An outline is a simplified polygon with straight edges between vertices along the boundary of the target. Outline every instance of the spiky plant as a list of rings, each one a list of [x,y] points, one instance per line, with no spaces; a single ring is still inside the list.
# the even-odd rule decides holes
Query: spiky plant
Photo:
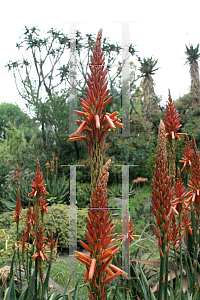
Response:
[[[155,97],[156,99],[156,95],[154,89],[154,84],[153,79],[152,77],[159,68],[155,68],[156,64],[157,64],[158,60],[153,60],[152,57],[147,59],[144,58],[142,62],[140,58],[139,61],[141,64],[140,70],[144,79],[142,83],[142,91],[143,89],[142,96],[143,99],[142,112],[146,120],[149,120],[149,114],[154,110],[157,108],[156,102]]]
[[[187,59],[186,64],[189,64],[190,66],[191,85],[190,88],[190,106],[193,110],[199,107],[200,103],[200,97],[199,90],[200,86],[199,75],[199,69],[198,62],[197,62],[200,56],[199,49],[199,43],[195,49],[191,43],[190,48],[186,46],[186,50],[185,53],[187,56],[186,61]]]

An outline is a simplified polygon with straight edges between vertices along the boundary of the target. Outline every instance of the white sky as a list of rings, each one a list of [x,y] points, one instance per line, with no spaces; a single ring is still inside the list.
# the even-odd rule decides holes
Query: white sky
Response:
[[[108,1],[103,0],[99,1],[48,1],[44,0],[40,1],[36,0],[31,2],[27,1],[4,1],[1,11],[0,19],[1,39],[0,71],[1,93],[0,102],[6,102],[17,103],[21,108],[25,108],[25,101],[21,99],[16,89],[12,72],[8,72],[5,66],[9,60],[14,61],[19,59],[17,48],[15,46],[23,32],[25,25],[31,27],[35,26],[42,30],[47,31],[52,27],[56,29],[63,29],[65,33],[69,34],[69,22],[74,21],[80,22],[77,27],[82,34],[89,33],[96,34],[101,27],[103,28],[103,37],[110,37],[110,42],[122,42],[122,25],[115,22],[128,21],[133,22],[130,26],[130,43],[137,46],[138,56],[147,58],[153,56],[153,59],[158,59],[157,67],[161,67],[153,77],[155,84],[155,91],[158,96],[162,96],[163,102],[167,101],[168,93],[170,87],[172,99],[176,99],[184,94],[189,92],[190,84],[189,66],[185,64],[185,44],[189,45],[189,42],[195,46],[200,42],[199,29],[199,17],[200,1],[181,1],[177,0],[161,1],[138,0]]]

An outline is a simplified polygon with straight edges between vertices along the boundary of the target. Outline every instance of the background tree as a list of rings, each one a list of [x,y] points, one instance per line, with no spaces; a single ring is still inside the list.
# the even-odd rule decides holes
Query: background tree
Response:
[[[32,133],[38,130],[39,125],[35,119],[34,118],[30,118],[30,116],[26,113],[16,104],[15,104],[4,102],[0,103],[0,137],[4,139],[6,138],[5,132],[5,128],[8,128],[8,122],[14,123],[17,128],[20,126],[24,131],[24,135],[27,140],[27,141],[31,139]]]
[[[186,64],[188,63],[190,66],[191,86],[190,87],[190,108],[193,110],[200,107],[200,96],[199,91],[200,87],[199,74],[198,60],[200,56],[199,49],[199,43],[195,49],[191,44],[189,49],[186,45],[186,49],[185,53],[187,57],[186,60]]]
[[[155,93],[154,88],[154,84],[153,80],[152,75],[154,75],[156,70],[158,70],[158,68],[156,69],[154,69],[155,65],[157,64],[158,60],[152,60],[152,57],[147,59],[144,58],[143,61],[139,58],[139,63],[140,61],[141,66],[139,70],[141,71],[142,75],[144,78],[142,82],[142,87],[143,91],[142,95],[143,99],[142,110],[145,118],[152,110],[153,109],[155,109],[155,102],[154,100],[156,96]]]
[[[67,120],[57,121],[58,116],[62,117],[64,106],[64,101],[69,101],[69,94],[71,85],[70,80],[70,59],[66,64],[66,57],[64,60],[64,55],[70,48],[70,40],[65,34],[60,31],[52,29],[45,33],[35,27],[29,29],[25,26],[25,31],[21,37],[21,41],[16,46],[20,52],[22,59],[21,61],[11,61],[7,64],[8,70],[12,70],[13,74],[19,94],[27,101],[27,107],[33,110],[37,119],[40,123],[42,132],[43,149],[48,152],[53,147],[52,142],[56,145],[63,145],[64,138],[61,143],[61,135],[66,135]],[[93,35],[87,33],[85,39],[77,29],[76,37],[77,76],[81,75],[81,79],[77,81],[76,89],[78,96],[83,97],[85,92],[85,88],[87,77],[89,58],[95,42]],[[111,91],[114,89],[116,78],[120,76],[122,70],[118,70],[115,74],[111,75],[111,69],[118,57],[122,48],[117,44],[110,44],[105,37],[102,42],[102,49],[108,62],[109,84]],[[77,159],[81,158],[79,148],[74,141],[76,155]],[[136,51],[132,45],[129,46],[130,55],[134,55]],[[61,133],[61,129],[65,126],[65,131]],[[58,134],[58,122],[60,125]],[[123,67],[125,61],[120,65]],[[70,154],[72,152],[70,147]]]
[[[153,60],[152,57],[151,58],[143,59],[143,62],[139,57],[139,61],[141,65],[140,70],[142,74],[143,80],[141,83],[142,89],[142,110],[143,118],[151,123],[156,134],[157,132],[157,128],[159,124],[160,118],[160,114],[159,116],[160,111],[159,106],[160,99],[156,96],[154,89],[154,82],[152,77],[159,68],[155,68],[156,64],[157,64],[158,60]]]

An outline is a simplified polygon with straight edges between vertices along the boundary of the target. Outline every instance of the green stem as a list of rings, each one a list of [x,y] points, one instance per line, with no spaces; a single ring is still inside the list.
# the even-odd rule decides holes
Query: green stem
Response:
[[[35,264],[35,299],[37,299],[37,259],[36,257]]]
[[[165,257],[160,256],[160,271],[159,286],[158,299],[156,300],[163,300],[163,295],[165,283],[163,280],[163,278],[165,271],[165,267],[166,255],[165,251],[166,245],[167,244],[163,243],[163,237],[162,239],[162,252],[164,256]]]
[[[180,278],[180,292],[182,289],[182,272],[183,268],[182,263],[182,244],[180,247],[180,273],[181,271]]]
[[[198,244],[199,234],[196,233],[199,232],[199,213],[197,213],[195,220],[196,225],[194,229],[194,258],[193,263],[194,267],[193,282],[193,295],[194,295],[196,290],[195,286],[197,275],[197,260],[198,248]]]
[[[167,294],[168,280],[168,271],[169,273],[168,266],[168,261],[169,249],[166,254],[166,258],[165,271],[166,269],[165,274],[165,280],[164,295],[164,300],[167,300]]]

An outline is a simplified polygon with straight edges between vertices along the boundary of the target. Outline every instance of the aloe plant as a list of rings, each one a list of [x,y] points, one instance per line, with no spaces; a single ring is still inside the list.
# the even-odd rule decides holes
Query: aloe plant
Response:
[[[57,179],[58,178],[54,179],[50,180],[51,179],[46,179],[46,183],[47,185],[46,189],[48,193],[46,196],[47,201],[52,205],[53,204],[61,204],[68,201],[69,199],[69,183],[70,182],[66,181],[65,175],[64,177]]]
[[[17,197],[18,192],[17,191],[17,186],[19,187],[21,200],[22,207],[27,207],[30,199],[31,198],[27,195],[30,193],[31,187],[30,189],[31,179],[34,175],[33,171],[32,174],[29,169],[25,169],[20,171],[20,177],[16,179],[14,172],[14,170],[9,172],[9,173],[6,177],[6,181],[4,186],[3,187],[4,191],[3,192],[3,198],[0,199],[1,204],[6,207],[6,209],[10,210],[14,210],[15,208]]]

